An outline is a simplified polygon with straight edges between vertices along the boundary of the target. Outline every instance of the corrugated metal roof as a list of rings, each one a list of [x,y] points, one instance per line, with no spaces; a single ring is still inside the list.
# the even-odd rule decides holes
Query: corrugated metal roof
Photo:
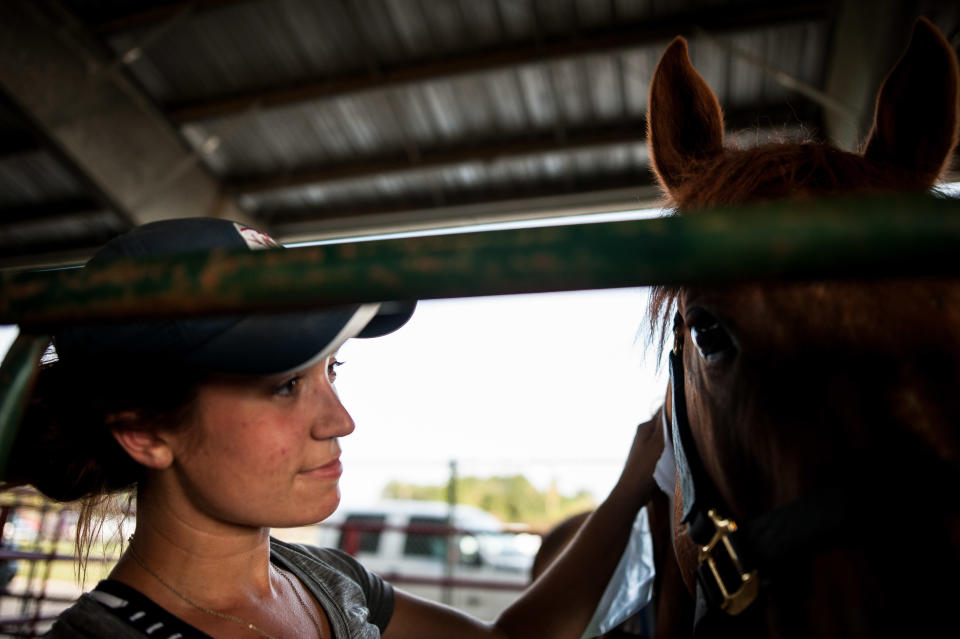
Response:
[[[63,168],[61,163],[47,152],[41,148],[0,157],[0,207],[13,208],[79,198],[86,196],[86,190],[70,173]]]
[[[610,179],[610,175],[624,177],[635,176],[638,185],[645,184],[649,161],[646,146],[641,143],[569,152],[559,152],[507,157],[491,162],[465,162],[456,166],[440,169],[416,171],[400,176],[382,176],[359,180],[351,180],[323,185],[273,191],[248,200],[247,205],[268,219],[281,215],[285,219],[315,215],[322,212],[327,216],[347,215],[358,209],[389,206],[392,201],[405,199],[422,203],[436,197],[441,204],[448,199],[471,194],[477,196],[485,192],[494,193],[501,199],[510,195],[520,197],[527,185],[553,186],[558,194],[576,185],[585,190],[591,189],[594,182],[602,183]]]
[[[212,170],[225,177],[267,175],[298,167],[310,167],[359,157],[421,151],[476,139],[518,135],[535,130],[590,126],[633,119],[642,120],[646,107],[646,94],[651,70],[661,47],[652,47],[610,55],[595,55],[463,76],[264,110],[258,109],[216,120],[190,124],[190,139],[198,149],[211,135],[222,141],[218,150],[209,156]],[[734,69],[719,47],[707,41],[691,41],[691,54],[706,79],[721,90],[721,100],[730,107],[771,103],[783,98],[787,91],[754,66],[738,60]],[[825,38],[824,28],[806,24],[779,28],[770,35],[760,31],[737,36],[742,46],[765,58],[775,58],[774,43],[805,36]],[[813,82],[822,64],[822,58],[781,65],[781,69],[803,81]]]
[[[268,223],[477,202],[648,185],[649,163],[643,137],[648,85],[657,60],[674,32],[687,32],[694,65],[718,94],[742,145],[786,132],[810,137],[822,134],[822,106],[776,80],[778,72],[815,91],[824,89],[836,22],[835,8],[828,3],[802,2],[765,3],[747,0],[351,0],[202,0],[175,2],[64,0],[64,4],[114,61],[106,62],[131,78],[145,99],[167,115],[195,156],[253,218]],[[74,179],[57,156],[22,148],[17,154],[0,154],[0,226],[4,209],[91,196],[91,185]],[[960,25],[958,8],[933,0],[924,1],[944,29]],[[0,136],[22,129],[0,106]]]

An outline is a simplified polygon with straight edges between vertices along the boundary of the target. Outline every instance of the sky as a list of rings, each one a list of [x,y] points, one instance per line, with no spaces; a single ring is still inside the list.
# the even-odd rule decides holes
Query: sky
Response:
[[[665,390],[665,378],[657,373],[653,354],[645,358],[645,334],[641,331],[648,290],[632,289],[478,298],[421,302],[411,321],[394,334],[370,340],[352,339],[340,349],[337,385],[341,398],[357,425],[355,432],[342,442],[345,471],[341,484],[345,504],[375,499],[383,485],[392,478],[419,483],[442,484],[449,476],[449,461],[456,460],[459,475],[482,476],[523,473],[541,490],[554,481],[563,494],[586,489],[602,500],[614,484],[630,446],[636,425],[651,416]]]

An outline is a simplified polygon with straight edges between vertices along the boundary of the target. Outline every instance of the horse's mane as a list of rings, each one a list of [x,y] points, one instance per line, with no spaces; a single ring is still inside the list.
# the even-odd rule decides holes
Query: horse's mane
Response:
[[[672,204],[687,213],[708,207],[786,199],[797,199],[864,192],[908,190],[912,184],[904,179],[903,173],[892,167],[879,167],[867,162],[859,155],[843,151],[825,143],[779,143],[775,142],[748,149],[728,149],[722,154],[688,165],[682,177],[682,185],[670,192]]]

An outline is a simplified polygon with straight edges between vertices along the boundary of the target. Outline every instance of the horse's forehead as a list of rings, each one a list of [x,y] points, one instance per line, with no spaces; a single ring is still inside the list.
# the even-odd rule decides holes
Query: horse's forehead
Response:
[[[701,306],[718,317],[742,340],[758,342],[768,347],[783,343],[789,346],[812,341],[839,342],[892,348],[907,342],[960,338],[960,282],[934,280],[896,280],[892,281],[799,283],[793,284],[751,284],[714,288],[691,288],[682,290],[680,296],[681,307]]]

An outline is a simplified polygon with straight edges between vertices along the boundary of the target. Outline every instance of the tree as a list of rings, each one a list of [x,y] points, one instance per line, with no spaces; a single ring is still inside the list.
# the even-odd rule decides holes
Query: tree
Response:
[[[476,506],[492,513],[505,522],[526,524],[535,527],[545,527],[574,514],[595,508],[597,503],[589,492],[581,491],[572,496],[561,495],[554,484],[545,492],[540,492],[522,475],[485,477],[464,477],[456,479],[456,491],[458,503]],[[447,485],[419,485],[392,481],[383,489],[383,498],[445,501],[447,493]]]

